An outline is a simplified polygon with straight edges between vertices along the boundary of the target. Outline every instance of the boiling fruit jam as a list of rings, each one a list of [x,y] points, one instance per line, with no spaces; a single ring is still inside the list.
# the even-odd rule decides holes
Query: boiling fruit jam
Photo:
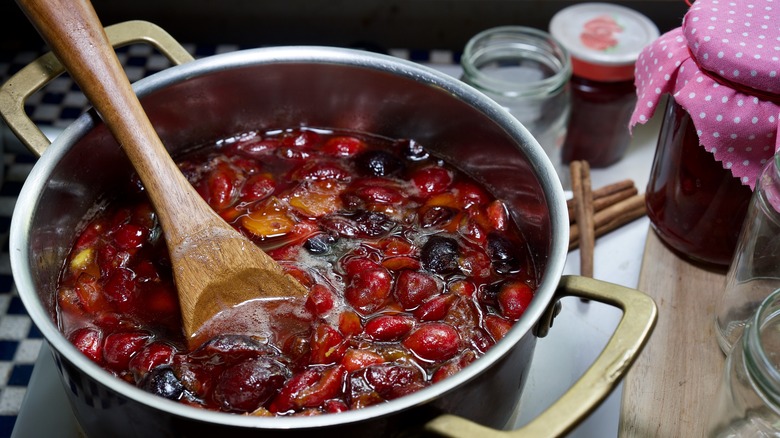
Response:
[[[227,333],[211,339],[192,351],[186,347],[167,251],[156,216],[137,181],[84,228],[75,243],[62,272],[57,299],[58,322],[64,334],[86,356],[123,380],[160,396],[208,409],[258,415],[307,415],[356,409],[401,397],[450,376],[486,352],[525,311],[539,282],[527,245],[502,204],[477,183],[431,155],[419,143],[360,134],[303,128],[269,132],[254,132],[217,142],[188,155],[178,162],[181,170],[209,205],[238,230],[254,240],[309,290],[303,313],[310,324],[292,333]]]

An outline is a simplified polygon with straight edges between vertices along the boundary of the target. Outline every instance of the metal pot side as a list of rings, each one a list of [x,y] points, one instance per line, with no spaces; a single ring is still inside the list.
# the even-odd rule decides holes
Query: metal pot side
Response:
[[[304,126],[356,130],[397,138],[412,138],[489,187],[495,195],[504,200],[535,251],[533,255],[542,281],[532,305],[507,336],[482,358],[449,379],[411,395],[384,404],[357,411],[311,417],[279,418],[252,417],[200,410],[156,397],[121,381],[88,360],[61,335],[54,321],[56,282],[67,253],[84,220],[94,212],[96,201],[109,199],[113,189],[127,180],[132,170],[121,149],[92,111],[79,118],[43,154],[23,187],[12,221],[10,246],[14,279],[27,310],[50,344],[78,419],[88,436],[190,436],[229,431],[233,436],[256,435],[261,428],[287,436],[327,436],[348,433],[363,435],[406,436],[440,413],[456,414],[492,427],[503,427],[513,411],[528,372],[536,339],[532,331],[552,299],[562,273],[568,240],[568,222],[563,191],[551,163],[527,130],[494,102],[455,79],[410,62],[360,51],[318,47],[282,47],[242,51],[210,57],[173,67],[136,83],[134,87],[164,143],[174,155],[191,147],[251,130]]]

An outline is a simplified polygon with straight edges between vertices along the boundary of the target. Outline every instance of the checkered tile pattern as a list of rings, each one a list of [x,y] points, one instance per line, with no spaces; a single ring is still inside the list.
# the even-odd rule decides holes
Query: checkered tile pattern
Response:
[[[21,408],[33,368],[43,341],[40,333],[28,317],[14,286],[8,254],[8,239],[11,216],[15,202],[24,181],[36,160],[31,154],[17,147],[5,149],[0,195],[0,438],[10,436],[18,413]],[[67,75],[62,75],[31,96],[25,104],[25,111],[38,125],[64,129],[83,113],[89,104],[79,89]],[[132,45],[118,50],[117,54],[129,78],[132,82],[169,67],[171,62],[149,45]],[[374,46],[366,49],[385,52],[394,56],[419,62],[438,64],[451,64],[459,62],[459,56],[448,51],[411,50],[407,49],[379,50]],[[0,53],[0,83],[4,83],[10,77],[38,57],[41,52],[30,51],[11,55]],[[243,49],[235,45],[198,46],[185,44],[185,48],[196,58]]]

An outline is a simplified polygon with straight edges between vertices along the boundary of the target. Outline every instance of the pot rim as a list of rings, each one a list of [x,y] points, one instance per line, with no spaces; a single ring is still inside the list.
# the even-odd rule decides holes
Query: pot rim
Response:
[[[140,97],[162,88],[199,76],[234,68],[273,63],[329,63],[378,70],[405,77],[444,90],[455,98],[463,100],[492,119],[518,144],[528,144],[525,152],[540,183],[550,211],[552,240],[539,287],[528,309],[502,340],[498,342],[476,361],[449,378],[411,394],[385,403],[335,414],[301,417],[261,417],[205,410],[189,406],[154,395],[117,378],[87,358],[64,337],[38,298],[29,266],[31,260],[29,254],[32,216],[38,206],[38,195],[44,188],[53,170],[70,146],[96,125],[94,114],[85,113],[63,131],[40,157],[23,185],[12,217],[9,246],[12,271],[19,294],[31,318],[51,346],[89,376],[119,394],[140,403],[187,419],[231,426],[273,429],[298,429],[333,426],[364,421],[410,409],[427,403],[475,378],[510,351],[537,323],[550,304],[562,274],[568,250],[568,222],[563,189],[551,162],[541,147],[524,126],[500,106],[478,91],[454,78],[424,65],[390,56],[350,49],[315,46],[283,46],[244,50],[211,56],[169,68],[137,82],[132,86]]]

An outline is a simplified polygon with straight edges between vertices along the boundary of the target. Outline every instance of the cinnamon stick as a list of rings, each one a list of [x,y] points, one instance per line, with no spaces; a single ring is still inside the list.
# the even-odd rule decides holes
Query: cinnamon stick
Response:
[[[593,267],[595,236],[595,229],[593,205],[593,194],[591,190],[590,168],[588,161],[571,161],[570,168],[576,220],[578,225],[578,242],[580,250],[580,275],[587,277],[593,277]]]
[[[610,206],[594,214],[594,236],[599,237],[641,217],[646,214],[645,194],[638,194]],[[578,224],[573,224],[570,228],[569,250],[576,249],[580,243],[580,230]]]
[[[592,191],[594,213],[599,211],[613,204],[637,194],[638,192],[632,180],[628,179],[601,187]],[[575,211],[575,203],[574,199],[568,199],[567,206],[571,224],[576,222]]]

